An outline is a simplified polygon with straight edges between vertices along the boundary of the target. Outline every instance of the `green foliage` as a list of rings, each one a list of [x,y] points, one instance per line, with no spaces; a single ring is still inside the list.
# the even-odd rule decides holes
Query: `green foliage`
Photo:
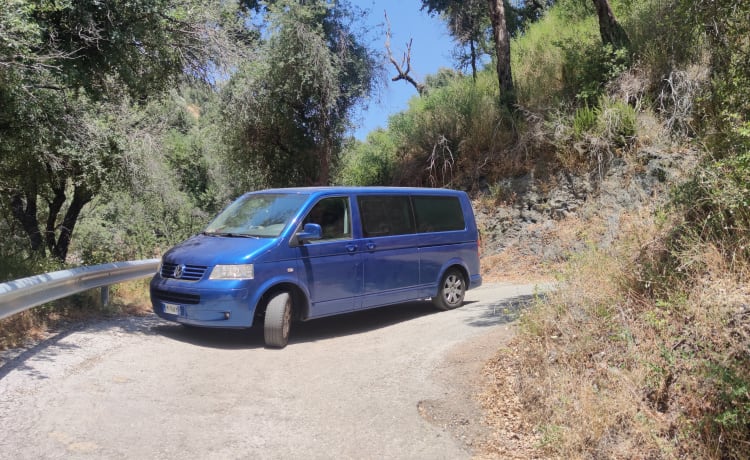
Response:
[[[54,1],[22,2],[4,0],[0,13],[0,140],[0,168],[4,172],[0,182],[0,199],[18,222],[18,228],[29,240],[23,251],[43,257],[48,253],[64,262],[75,226],[84,208],[105,186],[127,175],[130,166],[124,145],[131,129],[124,116],[133,95],[138,103],[182,79],[207,78],[229,54],[219,50],[229,50],[227,32],[235,23],[219,29],[222,10],[197,0],[100,1]]]
[[[339,183],[380,184],[470,188],[474,186],[479,177],[498,174],[516,174],[525,167],[524,159],[518,157],[516,152],[505,148],[512,143],[511,115],[499,107],[496,78],[493,70],[484,70],[477,75],[477,79],[443,72],[435,79],[428,79],[428,90],[419,98],[415,97],[409,103],[409,109],[390,117],[387,130],[374,133],[365,142],[352,145],[345,156],[343,166],[339,172]]]
[[[118,0],[102,2],[96,0],[54,1],[43,0],[37,3],[32,14],[34,20],[41,28],[42,49],[59,57],[55,62],[60,70],[61,83],[68,87],[82,87],[91,95],[111,97],[113,92],[125,91],[135,98],[159,92],[170,87],[186,71],[193,76],[209,79],[210,74],[227,53],[221,29],[216,29],[214,25],[222,22],[219,16],[221,9],[204,0]]]
[[[612,144],[617,147],[623,147],[632,144],[633,141],[637,134],[637,115],[635,109],[631,106],[619,100],[615,100],[610,98],[601,98],[599,104],[598,125],[602,137]]]
[[[612,158],[619,156],[628,148],[636,144],[636,139],[638,135],[638,122],[636,110],[631,106],[621,101],[602,96],[593,107],[585,106],[577,108],[570,118],[564,113],[557,115],[562,118],[553,124],[558,126],[553,141],[557,149],[557,157],[565,168],[574,169],[597,170],[601,173],[605,170]]]
[[[220,162],[221,152],[220,135],[217,131],[219,99],[213,92],[196,87],[175,90],[162,99],[156,99],[143,107],[124,111],[123,125],[131,129],[122,140],[126,167],[121,170],[121,176],[111,178],[81,217],[77,238],[72,247],[72,253],[79,262],[86,264],[155,257],[176,243],[201,230],[210,218],[237,193],[226,181],[227,175]]]
[[[580,105],[593,105],[602,93],[606,84],[629,67],[631,59],[629,51],[623,48],[614,49],[611,45],[602,45],[595,13],[590,9],[590,2],[565,1],[556,3],[534,26],[513,41],[512,65],[517,93],[522,104],[540,110],[547,110],[561,102],[574,101]]]
[[[131,260],[158,257],[170,247],[203,229],[208,222],[209,215],[201,212],[193,206],[185,195],[164,190],[164,196],[153,192],[134,196],[123,192],[106,192],[95,200],[90,209],[81,219],[78,236],[72,249],[81,264],[88,265],[124,260]]]
[[[511,60],[515,89],[520,103],[533,110],[547,110],[557,105],[563,97],[562,75],[561,71],[564,57],[562,50],[557,46],[552,46],[553,42],[561,40],[565,36],[579,36],[585,29],[593,27],[593,24],[569,21],[561,15],[558,7],[553,7],[543,18],[536,23],[523,34],[513,40],[511,47],[512,51]]]
[[[387,131],[381,129],[370,133],[365,142],[355,142],[345,150],[335,183],[343,185],[369,186],[380,185],[390,185],[396,172],[396,146],[393,139]]]
[[[629,50],[623,48],[615,49],[610,45],[602,45],[594,41],[589,43],[581,42],[576,39],[567,39],[556,43],[562,50],[565,56],[565,60],[562,70],[563,79],[566,95],[584,103],[592,103],[602,94],[605,84],[613,79],[629,67]]]
[[[692,239],[717,246],[730,263],[750,263],[750,191],[747,184],[750,183],[750,153],[744,153],[738,156],[712,162],[702,169],[689,181],[677,188],[674,193],[673,205],[682,211],[685,217],[685,222],[675,233],[675,248],[682,248]]]
[[[631,41],[631,47],[641,66],[655,82],[666,77],[673,71],[684,67],[689,64],[699,62],[704,51],[701,45],[701,29],[696,27],[693,15],[684,9],[685,2],[678,0],[661,1],[643,0],[632,0],[627,2],[628,8],[623,13],[623,22]]]
[[[564,21],[575,22],[584,20],[588,20],[596,16],[596,11],[592,2],[587,0],[563,0],[554,2],[554,10]]]
[[[715,148],[715,156],[719,152],[726,152],[730,154],[743,154],[750,151],[750,137],[747,132],[750,125],[750,101],[747,96],[750,89],[750,44],[747,39],[750,34],[750,5],[746,2],[693,0],[685,5],[686,15],[692,14],[698,26],[707,31],[707,40],[711,47],[711,62],[713,73],[713,99],[705,105],[709,113],[711,124],[709,128],[709,141]]]
[[[225,116],[230,157],[238,170],[249,172],[245,177],[247,187],[324,184],[328,183],[341,151],[352,110],[369,95],[375,82],[377,68],[372,51],[361,43],[354,28],[356,13],[348,3],[279,1],[268,7],[269,34],[260,51],[262,59],[249,62],[233,75],[224,93],[227,109]]]
[[[509,132],[498,127],[510,117],[498,106],[498,92],[494,72],[482,71],[475,82],[470,76],[456,80],[450,85],[431,91],[423,97],[412,99],[408,111],[393,117],[389,121],[389,131],[397,144],[399,161],[398,176],[394,178],[396,183],[427,186],[463,186],[473,183],[476,178],[488,172],[487,165],[490,158],[500,154],[502,148],[508,141]],[[513,160],[502,166],[511,170],[517,166]]]
[[[427,10],[429,14],[440,14],[447,23],[448,29],[456,44],[453,55],[460,69],[471,69],[472,75],[476,75],[480,60],[485,56],[492,54],[491,35],[491,24],[489,18],[489,9],[486,0],[422,0],[422,10]]]
[[[573,120],[573,130],[575,138],[579,139],[583,137],[585,133],[592,131],[596,127],[598,119],[598,110],[595,108],[590,108],[587,104],[586,106],[577,108]]]
[[[719,391],[719,399],[721,406],[713,421],[724,430],[731,432],[746,429],[750,424],[750,375],[747,371],[747,367],[732,367],[717,365],[712,365],[708,370],[708,376],[716,381]],[[746,365],[750,365],[750,362],[746,361]]]

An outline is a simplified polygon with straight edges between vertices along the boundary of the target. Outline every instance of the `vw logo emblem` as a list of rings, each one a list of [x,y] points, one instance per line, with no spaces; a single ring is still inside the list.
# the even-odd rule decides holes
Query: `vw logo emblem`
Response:
[[[184,264],[180,264],[175,267],[173,274],[174,278],[179,279],[182,277],[185,269],[186,268]]]

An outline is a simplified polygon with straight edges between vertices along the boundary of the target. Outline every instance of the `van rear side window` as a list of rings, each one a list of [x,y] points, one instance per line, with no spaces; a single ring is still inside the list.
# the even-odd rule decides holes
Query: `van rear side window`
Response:
[[[359,196],[358,201],[360,209],[363,233],[365,237],[371,237],[419,233],[465,230],[466,226],[460,202],[456,197],[432,196]]]
[[[420,196],[413,196],[414,209],[416,217],[417,229],[418,233],[464,230],[466,226],[461,206],[459,200],[454,197]]]
[[[360,210],[363,235],[366,237],[374,237],[415,233],[415,229],[409,196],[383,196],[367,195],[358,197],[358,203]]]

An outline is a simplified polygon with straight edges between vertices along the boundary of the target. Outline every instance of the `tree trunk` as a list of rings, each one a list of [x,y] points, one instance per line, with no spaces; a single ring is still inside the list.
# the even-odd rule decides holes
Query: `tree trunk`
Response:
[[[82,209],[94,197],[85,185],[75,185],[73,199],[64,217],[57,242],[53,251],[53,255],[61,261],[64,262],[66,258],[75,225]]]
[[[322,151],[318,154],[320,155],[319,162],[319,170],[318,177],[317,181],[315,185],[325,186],[329,184],[330,176],[331,150],[330,143],[326,138]],[[331,134],[326,134],[327,137]]]
[[[470,54],[472,74],[473,81],[476,82],[477,78],[477,54],[476,45],[473,38],[469,40],[470,46]]]
[[[630,42],[626,32],[617,21],[609,4],[608,0],[593,0],[598,16],[600,33],[603,43],[612,45],[616,49],[629,47]]]
[[[31,250],[45,255],[45,250],[37,216],[37,202],[36,189],[21,192],[15,193],[11,199],[11,208],[13,216],[20,222],[23,229],[29,238]]]
[[[500,88],[500,99],[502,104],[511,110],[516,101],[511,71],[510,38],[507,28],[503,0],[489,0],[490,14],[497,58],[497,71]]]
[[[54,198],[49,204],[49,213],[47,219],[45,238],[47,248],[50,252],[54,252],[55,242],[55,235],[57,218],[64,203],[66,198],[64,190],[65,185],[63,184],[52,188],[54,194]]]

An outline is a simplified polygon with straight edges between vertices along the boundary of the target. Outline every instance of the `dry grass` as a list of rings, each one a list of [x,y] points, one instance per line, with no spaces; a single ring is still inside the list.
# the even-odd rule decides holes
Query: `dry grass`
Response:
[[[658,269],[666,256],[670,224],[657,225],[648,215],[630,215],[619,240],[607,250],[592,249],[570,259],[560,281],[560,288],[522,316],[519,336],[487,369],[497,375],[498,384],[488,392],[485,403],[498,439],[503,439],[510,422],[519,439],[534,440],[539,451],[530,451],[520,457],[591,458],[746,458],[750,448],[742,418],[748,403],[747,383],[750,371],[743,363],[750,363],[750,289],[745,281],[750,271],[733,260],[728,261],[720,249],[707,244],[690,244],[678,258],[685,261],[683,273],[668,273]],[[505,458],[506,452],[491,441],[485,450]],[[740,423],[732,425],[733,417],[739,417]]]
[[[521,282],[525,283],[534,282],[545,282],[554,279],[555,267],[549,264],[542,263],[541,258],[537,256],[530,256],[522,254],[515,248],[510,248],[499,253],[484,257],[481,262],[483,282],[487,283],[510,282]]]
[[[493,428],[492,436],[480,446],[481,453],[474,458],[492,458],[515,459],[546,458],[543,450],[539,448],[542,437],[535,431],[533,426],[524,415],[525,409],[521,401],[520,390],[517,385],[518,381],[512,377],[519,373],[520,357],[523,352],[517,348],[517,343],[512,343],[486,365],[483,370],[485,381],[489,383],[483,393],[479,396],[479,400],[485,412],[484,422]],[[502,400],[502,405],[496,402]]]

